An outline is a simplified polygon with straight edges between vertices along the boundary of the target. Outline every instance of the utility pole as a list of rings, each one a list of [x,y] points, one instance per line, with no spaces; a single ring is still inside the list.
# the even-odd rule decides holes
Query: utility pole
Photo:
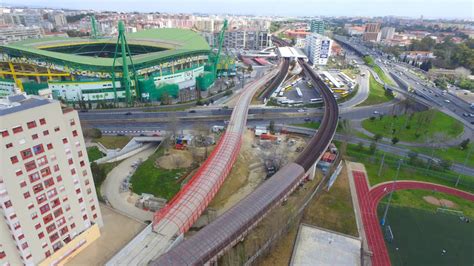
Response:
[[[384,151],[383,155],[379,169],[378,174],[379,177],[381,174],[381,173],[383,166],[386,153]]]
[[[388,202],[385,209],[384,214],[381,220],[381,225],[384,226],[386,221],[386,219],[388,212],[389,206],[391,202],[395,188],[399,173],[399,172],[401,165],[402,159],[400,159],[398,163],[398,165],[396,174],[392,187],[392,189],[389,196]]]
[[[465,167],[470,156],[473,149],[474,148],[471,148],[466,156],[465,160],[463,164],[464,168]],[[455,185],[455,187],[457,187],[459,183],[461,175],[461,173],[460,173],[457,178]]]

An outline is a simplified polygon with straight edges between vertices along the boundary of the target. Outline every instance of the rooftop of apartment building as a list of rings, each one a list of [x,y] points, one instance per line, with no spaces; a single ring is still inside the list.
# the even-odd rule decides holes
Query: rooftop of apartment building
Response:
[[[53,101],[34,95],[29,95],[19,94],[17,95],[9,96],[4,99],[0,99],[0,116],[2,116],[33,108],[51,103]]]

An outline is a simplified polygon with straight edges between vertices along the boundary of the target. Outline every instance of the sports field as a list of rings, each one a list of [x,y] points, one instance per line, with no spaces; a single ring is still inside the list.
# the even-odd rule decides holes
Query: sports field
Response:
[[[392,205],[389,210],[387,218],[387,224],[391,227],[394,237],[392,243],[386,242],[392,265],[474,265],[474,257],[473,253],[474,247],[474,220],[467,223],[455,215],[433,212],[411,208],[401,207],[397,207]],[[385,207],[384,204],[380,204],[378,208],[378,214],[381,218]]]

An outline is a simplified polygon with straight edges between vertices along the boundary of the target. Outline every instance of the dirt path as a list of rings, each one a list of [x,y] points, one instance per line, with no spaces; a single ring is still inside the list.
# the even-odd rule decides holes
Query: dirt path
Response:
[[[435,197],[431,196],[424,196],[423,199],[427,202],[433,205],[438,206],[450,208],[457,208],[458,206],[457,204],[449,200],[443,199],[439,199]]]

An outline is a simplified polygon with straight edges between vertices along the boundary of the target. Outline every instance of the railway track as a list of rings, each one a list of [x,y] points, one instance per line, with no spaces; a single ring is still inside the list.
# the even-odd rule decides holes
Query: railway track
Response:
[[[320,89],[325,105],[325,113],[319,130],[310,140],[306,148],[298,157],[295,162],[286,165],[249,195],[193,236],[173,247],[166,253],[150,263],[152,265],[200,265],[213,262],[228,249],[235,245],[240,240],[273,208],[283,201],[298,185],[306,176],[328,147],[335,133],[338,121],[338,106],[330,90],[312,70],[308,64],[301,60],[299,62],[302,66],[308,78]]]

